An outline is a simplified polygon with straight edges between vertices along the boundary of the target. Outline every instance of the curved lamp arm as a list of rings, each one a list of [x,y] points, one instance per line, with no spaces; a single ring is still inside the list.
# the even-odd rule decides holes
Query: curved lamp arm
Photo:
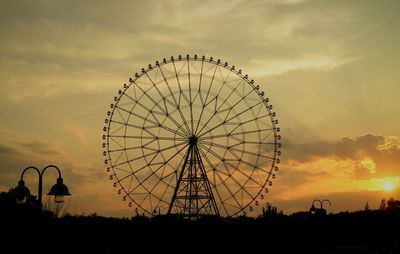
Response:
[[[28,166],[30,167],[25,168],[21,174],[20,180],[23,181],[23,177],[26,171],[30,170],[28,169],[33,169],[37,172],[39,177],[41,176],[41,174],[39,170],[39,169],[33,166]]]
[[[321,200],[317,199],[312,202],[312,205],[313,207],[315,202],[319,202],[320,204],[321,210],[322,208],[322,204],[323,202]]]
[[[42,207],[42,178],[45,171],[49,168],[54,168],[57,170],[59,177],[57,178],[61,178],[61,172],[59,168],[57,166],[53,165],[48,165],[40,171],[39,169],[33,166],[28,166],[30,167],[25,168],[21,174],[20,182],[23,184],[24,184],[23,177],[26,171],[30,170],[28,169],[33,169],[37,172],[39,177],[38,192],[38,196],[39,206]]]
[[[60,179],[61,177],[61,172],[57,166],[53,165],[49,165],[42,169],[42,170],[40,174],[39,181],[39,192],[38,197],[40,206],[42,206],[42,177],[44,173],[47,169],[52,167],[56,169],[58,171],[59,177]]]
[[[44,168],[43,169],[41,173],[41,177],[47,169],[52,167],[56,169],[58,171],[59,177],[60,179],[61,177],[61,172],[59,168],[57,166],[53,165],[49,165]]]
[[[32,169],[38,173],[39,180],[38,189],[38,198],[41,198],[41,191],[40,193],[41,187],[41,173],[39,169],[33,166],[28,166],[30,167],[25,168],[21,174],[20,180],[18,184],[18,186],[23,186],[28,190],[28,193],[30,193],[29,189],[26,187],[25,187],[25,183],[23,179],[23,177],[26,171],[29,171],[27,170]],[[39,199],[39,204],[41,208],[41,199]],[[27,195],[27,193],[26,193],[22,195]]]
[[[324,199],[323,201],[322,199],[321,205],[321,209],[323,207],[323,203],[325,202],[329,202],[328,203],[331,207],[331,203],[330,200],[326,199]]]

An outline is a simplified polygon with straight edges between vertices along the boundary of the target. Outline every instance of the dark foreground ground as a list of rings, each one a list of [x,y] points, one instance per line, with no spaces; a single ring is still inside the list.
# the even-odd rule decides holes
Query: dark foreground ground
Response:
[[[1,240],[1,246],[0,253],[183,253],[347,253],[351,254],[366,253],[400,253],[400,210],[391,209],[322,215],[313,215],[306,212],[301,212],[288,216],[277,213],[266,213],[256,218],[240,217],[228,219],[222,219],[214,217],[206,217],[195,220],[190,220],[169,216],[158,216],[151,218],[137,216],[127,219],[107,218],[94,215],[88,216],[65,216],[61,218],[55,218],[51,212],[44,212],[27,205],[16,205],[11,202],[1,202],[0,210]]]

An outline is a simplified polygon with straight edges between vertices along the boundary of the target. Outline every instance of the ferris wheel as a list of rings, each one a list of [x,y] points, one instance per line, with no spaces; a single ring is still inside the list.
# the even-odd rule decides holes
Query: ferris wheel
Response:
[[[281,144],[278,123],[268,99],[258,85],[236,68],[213,58],[180,55],[176,58],[164,59],[134,74],[118,93],[110,107],[105,122],[103,141],[105,161],[110,177],[118,191],[133,209],[150,215],[159,214],[178,214],[188,217],[197,217],[203,215],[215,215],[227,217],[245,213],[251,210],[261,202],[271,185],[278,167]]]

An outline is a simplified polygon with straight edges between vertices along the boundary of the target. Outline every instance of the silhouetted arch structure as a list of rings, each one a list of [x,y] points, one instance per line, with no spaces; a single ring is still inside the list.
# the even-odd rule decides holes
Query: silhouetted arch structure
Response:
[[[324,201],[325,202],[327,202],[331,207],[331,203],[330,200],[326,199],[322,200],[316,199],[317,200],[313,200],[312,205],[310,209],[310,213],[312,214],[321,215],[326,215],[326,209],[323,208]],[[318,202],[319,202],[320,206],[320,208],[315,207],[315,203]]]
[[[278,167],[281,144],[277,119],[268,99],[258,85],[239,70],[225,62],[195,55],[183,57],[179,54],[178,58],[164,59],[134,74],[118,93],[110,107],[105,120],[103,142],[105,161],[110,177],[118,191],[133,209],[152,215],[156,213],[179,214],[188,217],[207,215],[231,216],[247,211],[253,211],[253,205],[258,205],[271,185]]]

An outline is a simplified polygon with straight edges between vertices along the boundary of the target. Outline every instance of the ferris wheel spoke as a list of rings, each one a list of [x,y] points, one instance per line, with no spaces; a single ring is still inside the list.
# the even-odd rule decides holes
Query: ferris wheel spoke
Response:
[[[163,180],[175,174],[175,171],[173,171],[165,175],[163,173],[162,176],[160,178],[160,180]]]
[[[166,86],[167,86],[171,96],[172,96],[173,100],[175,104],[174,106],[177,108],[182,121],[184,122],[186,121],[183,115],[183,113],[180,107],[180,105],[175,97],[174,93],[171,88],[167,79],[160,65],[160,73],[162,74],[164,82],[165,82]],[[190,132],[187,125],[185,125],[187,134],[191,133]],[[180,99],[179,102],[180,104]],[[180,91],[181,93],[181,90]]]
[[[259,165],[254,165],[251,163],[245,160],[242,160],[240,161],[247,165],[253,168],[261,171],[267,174],[268,175],[272,174],[270,173],[272,172],[268,171],[261,167],[263,165],[269,162],[270,161],[265,161],[261,163],[257,164]]]
[[[123,152],[120,152],[120,153],[115,160],[116,163],[119,161],[124,153]],[[109,154],[110,157],[111,155]],[[111,158],[111,157],[110,158]]]
[[[217,69],[218,66],[216,65],[214,69],[213,75],[211,79],[210,83],[208,87],[208,90],[206,94],[206,98],[205,99],[204,104],[202,104],[202,109],[200,113],[200,114],[196,128],[195,132],[196,134],[197,135],[200,122],[201,122],[203,116],[204,110],[206,107],[205,105],[207,104],[208,98],[211,93],[211,87],[214,81],[215,76]],[[202,73],[203,75],[203,72]]]
[[[133,179],[133,177],[130,177],[129,181],[128,190],[129,191],[131,187]],[[126,190],[125,191],[126,193]]]
[[[147,192],[148,192],[145,197],[144,197],[142,201],[139,205],[140,207],[146,199],[152,195],[157,199],[160,201],[160,198],[153,194],[153,192],[157,186],[158,186],[161,181],[157,181],[150,190],[147,190],[147,189],[144,185],[143,188],[145,188]]]
[[[174,148],[178,147],[182,145],[187,144],[187,142],[185,141],[183,142],[177,143],[173,145],[161,148],[159,146],[157,150],[157,148],[149,147],[143,147],[143,148],[154,151],[158,153],[160,153],[168,150]]]
[[[242,191],[244,192],[251,198],[253,198],[253,195],[250,193],[249,192],[247,189],[246,187],[245,189],[245,184],[238,182],[233,176],[232,179],[236,184],[236,186],[237,184],[239,188],[235,193],[233,197],[235,197],[236,194],[240,192],[238,191]],[[240,206],[242,208],[243,208],[241,204]],[[236,198],[235,199],[236,201]]]
[[[216,193],[218,198],[220,202],[219,203],[219,207],[223,206],[221,207],[223,208],[225,213],[228,214],[229,214],[229,213],[224,203],[224,202],[221,201],[223,200],[221,194],[219,193],[219,189],[215,187],[215,188],[212,189],[215,190],[215,194]],[[215,177],[216,173],[214,172],[213,171],[214,184],[216,187],[215,181]]]
[[[126,120],[124,116],[122,115],[120,110],[119,107],[115,107],[117,110],[118,114],[125,123],[126,121]],[[117,106],[116,104],[115,106]]]
[[[234,149],[228,149],[231,154],[237,159],[232,161],[237,161],[241,163],[243,163],[253,168],[253,169],[257,169],[265,173],[270,174],[270,173],[260,166],[274,159],[272,158],[267,156],[263,156],[269,160],[263,162],[256,165],[247,161],[243,159],[243,155],[247,152],[243,152],[246,150]],[[219,155],[211,150],[207,150],[211,153],[217,158],[221,160],[224,163],[231,166],[231,167],[236,169],[243,174],[244,174],[238,166],[236,167],[229,162],[230,160],[224,158]],[[241,152],[242,156],[238,156],[234,151]],[[261,154],[252,154],[258,156],[263,157]],[[214,146],[218,147],[222,147],[224,146],[214,145]],[[252,177],[245,174],[245,176],[250,178]],[[261,184],[257,182],[257,184],[261,185]]]
[[[223,149],[229,150],[233,147],[239,145],[244,143],[242,142],[232,145],[222,145],[218,143],[205,141],[200,141],[200,144],[204,145],[208,145]]]
[[[199,151],[204,159],[205,159],[206,163],[209,165],[212,170],[213,174],[214,182],[213,190],[216,190],[216,193],[221,203],[226,214],[229,214],[223,201],[222,197],[219,192],[217,186],[216,182],[215,181],[215,175],[217,174],[214,169],[214,165],[211,163],[209,159],[206,155],[202,150],[203,149],[199,149]],[[218,176],[221,182],[223,182],[219,175]]]
[[[113,135],[111,134],[117,133],[126,127],[126,126],[121,125],[121,126],[112,131],[110,131],[111,123],[111,119],[110,119],[108,131],[108,136]]]
[[[141,186],[153,175],[171,160],[177,155],[184,149],[189,145],[187,143],[185,146],[181,148],[178,152],[171,156],[168,160],[164,162],[155,170],[150,173],[144,180],[140,181],[138,185],[133,189],[131,191],[129,194],[134,191],[140,186]],[[138,173],[138,171],[136,171],[132,174],[134,174]]]
[[[201,90],[202,80],[202,68],[199,73],[199,81],[197,89],[196,88],[195,94],[192,100],[191,100],[193,105],[194,104],[193,101],[194,103],[199,96],[200,103],[200,107],[201,109],[204,102],[201,91],[203,90]],[[195,133],[195,129],[193,127],[193,133]],[[199,71],[196,67],[195,69],[198,71]],[[203,62],[202,63],[203,65]]]
[[[117,168],[114,168],[115,173],[117,171],[119,171],[125,173],[130,174],[131,172],[132,171],[121,168],[115,167]]]
[[[141,186],[145,191],[146,192],[142,194],[145,195],[144,198],[142,198],[141,202],[138,203],[138,206],[141,207],[142,207],[143,204],[150,195],[150,206],[152,206],[151,197],[152,193],[145,187],[147,186],[142,185],[144,186]],[[150,210],[152,210],[152,207],[150,207]],[[131,194],[130,192],[129,194]]]
[[[123,135],[108,135],[108,137],[113,138],[133,139],[140,139],[147,140],[145,139],[158,140],[175,141],[187,141],[187,138],[171,137],[163,137],[159,136],[153,137],[141,136]]]
[[[149,167],[157,165],[162,165],[159,167],[161,167],[168,164],[171,159],[172,159],[178,154],[188,145],[187,142],[181,142],[183,143],[176,144],[176,145],[161,149],[154,152],[156,155],[154,158],[162,152],[166,151],[172,148],[176,148],[182,145],[185,145],[167,160],[166,161],[164,157],[164,159],[162,162],[152,163],[146,163],[148,164],[144,166],[147,167]],[[140,168],[142,169],[137,170],[134,172],[135,174],[139,172],[139,171],[144,168]],[[159,170],[160,168],[156,169]]]
[[[226,161],[226,159],[218,154],[219,153],[214,152],[213,150],[209,148],[204,146],[205,145],[200,145],[202,148],[203,149],[210,153],[211,154],[216,158],[220,160],[221,163],[225,163]],[[232,174],[228,169],[226,172],[226,176],[230,177]],[[235,167],[231,164],[229,163],[232,168],[235,169]],[[216,166],[213,167],[216,168]],[[223,173],[222,171],[221,173]]]
[[[227,122],[227,124],[234,125],[236,125],[236,127],[234,127],[231,131],[231,133],[235,131],[237,128],[242,127],[247,124],[251,123],[255,121],[257,121],[264,118],[264,117],[268,117],[269,115],[270,114],[265,114],[267,115],[258,116],[255,118],[253,118],[249,120],[241,122],[236,123],[234,122]],[[268,129],[266,129],[271,131],[274,129],[272,128]]]
[[[180,142],[182,143],[175,144],[158,150],[154,149],[151,149],[155,151],[150,153],[149,153],[126,161],[118,164],[113,165],[114,167],[129,163],[135,161],[142,159],[144,159],[149,156],[162,152],[166,151],[170,149],[178,147],[184,144],[187,146],[187,142]],[[148,149],[150,149],[149,147]],[[137,173],[136,171],[135,173]]]
[[[141,126],[129,123],[126,123],[114,120],[110,120],[110,122],[116,123],[122,125],[127,126],[141,130],[142,130],[154,137],[158,137],[157,136],[149,131],[149,129],[154,128],[162,128],[174,134],[181,136],[182,138],[186,138],[187,137],[183,134],[177,131],[163,125],[146,126]]]
[[[156,166],[161,165],[154,171],[152,171],[151,175],[148,176],[150,177],[154,174],[161,168],[168,164],[170,160],[171,160],[185,148],[186,146],[179,151],[175,154],[169,159],[167,161],[154,163],[148,163],[142,167],[138,169],[130,174],[121,179],[121,181],[133,175],[137,180],[139,183],[139,185],[135,187],[135,189],[141,185],[140,181],[136,176],[139,172],[146,168],[151,168],[151,166]],[[158,155],[156,154],[153,158],[152,160]]]
[[[148,156],[150,156],[155,154],[158,152],[154,152],[147,154],[137,157],[136,158],[127,160],[127,161],[112,165],[115,167],[120,166],[125,164],[129,164],[130,163],[138,160],[143,159]]]
[[[240,100],[236,101],[237,102],[232,105],[234,106],[231,106],[229,111],[227,115],[226,113],[226,118],[223,120],[226,121],[226,119],[229,115],[229,114],[237,105],[245,100],[249,95],[253,93],[253,91],[249,91],[249,92],[240,98]]]
[[[217,176],[224,187],[228,192],[230,195],[230,197],[228,197],[221,201],[224,205],[225,208],[225,203],[227,199],[233,198],[233,199],[241,210],[242,206],[238,200],[236,199],[235,195],[226,183],[227,182],[220,177],[222,176],[220,176],[218,171],[216,171]],[[226,211],[226,208],[225,209]]]
[[[230,163],[226,161],[223,161],[223,163],[225,163],[236,169],[235,171],[239,172],[241,175],[247,178],[247,181],[250,180],[259,185],[259,187],[263,187],[263,185],[255,180],[250,176],[253,174],[253,170],[252,172],[251,175],[249,175],[243,171],[239,167],[235,167]],[[257,166],[250,163],[244,160],[242,160],[240,161],[246,164],[250,165],[254,168],[252,170],[255,168],[257,168]]]
[[[159,205],[162,200],[166,205],[168,204],[165,200],[164,202],[164,197],[167,192],[167,190],[171,187],[171,183],[174,178],[175,177],[170,177],[170,179],[167,185],[167,186],[162,193],[160,197],[160,202],[156,205],[159,207],[161,206]],[[175,172],[170,173],[173,174],[175,174]]]
[[[215,98],[216,99],[215,103],[214,114],[210,116],[206,123],[205,124],[201,130],[200,128],[199,134],[204,128],[204,126],[208,125],[208,123],[216,116],[214,115],[220,114],[224,112],[228,111],[228,112],[227,116],[231,110],[237,105],[235,104],[234,106],[221,110],[222,106],[224,106],[232,95],[233,94],[235,93],[237,88],[244,82],[243,80],[239,80],[239,81],[235,87],[234,90],[233,88],[229,94],[220,105],[218,108],[216,107],[217,103],[217,99],[223,87],[222,84],[220,89],[217,95]],[[228,75],[224,82],[225,83],[229,75]],[[205,107],[209,104],[205,105],[203,106]],[[196,132],[197,134],[197,129]]]
[[[239,100],[232,106],[227,110],[225,109],[221,111],[223,112],[228,111],[228,112],[225,117],[225,119],[221,122],[224,123],[229,122],[231,120],[236,117],[234,117],[229,120],[227,120],[227,118],[232,110],[241,102],[243,102],[243,101],[246,97],[252,93],[252,91],[251,91],[248,93]],[[198,132],[199,133],[201,133],[205,127],[214,117],[215,116],[219,114],[217,110],[215,110],[215,113],[210,117],[206,123]],[[246,111],[244,113],[248,111],[246,109]]]
[[[148,79],[152,84],[153,86],[157,91],[160,96],[163,100],[164,105],[165,109],[163,112],[165,114],[162,114],[163,116],[168,115],[170,120],[174,122],[175,125],[179,128],[180,125],[178,123],[168,112],[168,107],[167,109],[166,101],[165,97],[158,88],[156,84],[154,82],[149,76],[147,72],[146,71],[146,75]],[[186,134],[190,135],[190,132]],[[190,80],[188,81],[190,82]],[[190,87],[190,83],[189,84]]]
[[[191,127],[191,131],[190,135],[193,135],[194,133],[193,113],[193,109],[192,106],[193,102],[192,97],[192,86],[190,77],[191,77],[190,71],[190,67],[189,58],[187,60],[187,74],[188,78],[189,92],[189,99],[190,117]]]
[[[226,84],[226,80],[227,80],[231,72],[228,72],[228,74],[223,81],[217,93],[211,101],[204,105],[202,106],[205,108],[209,105],[210,105],[213,100],[215,100],[214,107],[214,112],[215,112],[205,124],[205,126],[208,125],[208,124],[210,121],[217,113],[224,104],[225,103],[226,103],[227,98],[221,103],[220,104],[219,108],[218,105],[218,99],[220,98],[220,94],[222,90]],[[219,70],[221,77],[222,75],[219,67],[216,68]],[[215,76],[215,72],[213,78],[213,80]],[[204,126],[203,127],[204,129]],[[201,130],[200,131],[201,133]]]
[[[160,111],[164,113],[164,115],[168,115],[166,111],[153,99],[155,98],[153,98],[137,84],[134,81],[135,87],[139,87],[137,88],[141,90],[141,91]],[[176,120],[170,115],[167,117],[175,124],[178,129],[180,128],[180,126]],[[188,131],[187,135],[189,133]],[[151,111],[150,109],[149,112]]]
[[[174,60],[173,62],[173,64],[175,75],[179,89],[179,93],[178,102],[177,106],[180,107],[181,103],[181,98],[183,97],[186,101],[189,105],[190,103],[188,99],[183,91],[182,87],[181,86],[179,78],[179,74],[181,70],[178,73],[176,67]],[[190,127],[187,125],[186,120],[183,115],[184,114],[180,111],[182,114],[181,116],[184,121],[187,128],[188,133],[190,136],[191,130],[190,132]],[[182,68],[184,67],[183,65]]]
[[[143,130],[143,126],[141,126],[137,125],[124,122],[122,122],[115,120],[111,119],[110,122],[111,123],[115,123],[126,127],[127,126],[138,129]]]
[[[134,98],[126,93],[122,94],[129,99],[134,103],[134,106],[138,105],[148,112],[152,111],[151,110],[151,109],[147,107],[142,103],[141,104],[140,100],[144,95],[144,94],[138,98]],[[135,92],[135,97],[137,97],[136,93]],[[119,108],[122,108],[120,105]],[[133,87],[135,87],[134,85]],[[136,89],[135,90],[136,92]]]
[[[123,145],[118,141],[114,138],[109,138],[109,141],[111,141],[119,147],[122,148],[126,147]],[[110,143],[112,142],[107,143],[109,144],[110,147]],[[110,150],[107,151],[110,152]]]
[[[255,180],[252,176],[247,174],[240,169],[238,167],[238,171],[242,176],[247,177],[246,182],[251,181],[256,184],[257,184],[259,188],[262,188],[263,186],[264,185]]]
[[[258,184],[262,187],[263,185],[257,182],[250,176],[242,171],[240,168],[236,167],[223,157],[219,155],[219,154],[208,148],[203,145],[203,148],[220,160],[221,160],[222,163],[227,165],[231,167],[237,171],[244,176]],[[258,165],[249,164],[254,168],[258,167],[256,166]],[[229,175],[233,177],[233,173]],[[246,161],[242,160],[240,160],[244,162]],[[230,173],[229,171],[226,172]],[[240,151],[242,152],[241,149]]]
[[[243,149],[239,149],[234,147],[229,147],[231,148],[227,150],[230,150],[242,153],[251,155],[264,158],[269,160],[273,160],[273,158],[262,154],[251,152],[247,150]]]
[[[146,148],[147,145],[149,145],[155,141],[157,140],[155,139],[153,139],[142,145],[138,146],[129,147],[125,147],[121,146],[121,148],[117,149],[115,149],[109,150],[109,153],[115,152],[126,151],[140,149]]]
[[[204,61],[202,61],[201,64],[200,74],[199,81],[199,85],[198,90],[196,96],[197,98],[197,94],[199,96],[202,107],[200,108],[203,108],[204,102],[204,100],[201,92],[202,90],[203,73]],[[194,130],[194,133],[198,132],[197,131],[198,124],[197,126],[196,124],[196,130]]]
[[[223,157],[220,157],[225,161],[241,161],[244,153],[243,152],[241,157],[238,156],[234,153],[232,151],[233,149],[231,148],[237,145],[241,145],[239,144],[241,143],[236,144],[236,145],[226,146],[214,143],[208,143],[208,142],[204,144],[206,144],[219,148],[224,149],[229,152],[234,156],[235,156],[236,160],[234,159],[227,159]],[[203,145],[205,147],[203,142],[202,146]],[[239,149],[239,151],[243,151],[241,150]],[[215,154],[217,154],[216,152]]]
[[[115,106],[115,107],[120,109],[125,112],[131,115],[139,118],[145,121],[144,122],[144,123],[148,122],[154,124],[155,127],[161,128],[166,130],[170,132],[175,134],[178,133],[177,130],[175,130],[166,126],[162,124],[157,120],[157,121],[150,120],[149,118],[141,116],[141,115],[134,113],[131,111],[125,110],[127,109],[120,108],[117,106]],[[147,128],[149,127],[147,126],[142,126],[142,130],[144,127]],[[112,120],[114,121],[112,122],[117,122],[117,121]],[[120,123],[122,123],[123,122],[118,122]],[[180,135],[184,136],[183,134]],[[126,124],[128,124],[127,122]]]
[[[160,97],[160,98],[164,98],[164,96],[158,88],[154,81],[151,79],[147,72],[145,72],[145,74],[148,79],[153,86],[153,88],[155,88],[158,93]],[[167,109],[167,108],[165,108],[165,112],[169,111]]]
[[[204,137],[200,137],[199,140],[199,141],[203,142],[204,140],[221,138],[232,137],[239,135],[244,135],[253,133],[257,133],[267,131],[271,131],[274,129],[272,128],[268,128],[266,129],[262,129],[246,131],[238,132],[234,133],[230,132],[225,134],[216,135],[212,135]],[[255,144],[259,143],[264,144],[269,144],[266,142],[254,142]],[[244,144],[245,143],[251,143],[250,141],[246,141],[242,140]]]
[[[134,84],[136,88],[137,88],[141,91],[142,95],[142,96],[146,96],[153,104],[155,106],[164,113],[166,113],[162,107],[157,103],[153,97],[149,95],[149,90],[153,87],[151,87],[146,90],[143,89],[139,83],[138,85],[135,81],[131,82]],[[140,100],[140,97],[138,100],[134,100],[137,104]]]
[[[227,120],[226,118],[224,121],[217,125],[207,130],[206,132],[202,133],[201,132],[205,127],[207,125],[204,125],[202,129],[199,132],[201,133],[198,136],[200,137],[222,126],[227,122],[231,121],[232,119],[236,118],[241,115],[251,110],[255,107],[259,105],[264,102],[261,101],[250,107],[233,116]]]

